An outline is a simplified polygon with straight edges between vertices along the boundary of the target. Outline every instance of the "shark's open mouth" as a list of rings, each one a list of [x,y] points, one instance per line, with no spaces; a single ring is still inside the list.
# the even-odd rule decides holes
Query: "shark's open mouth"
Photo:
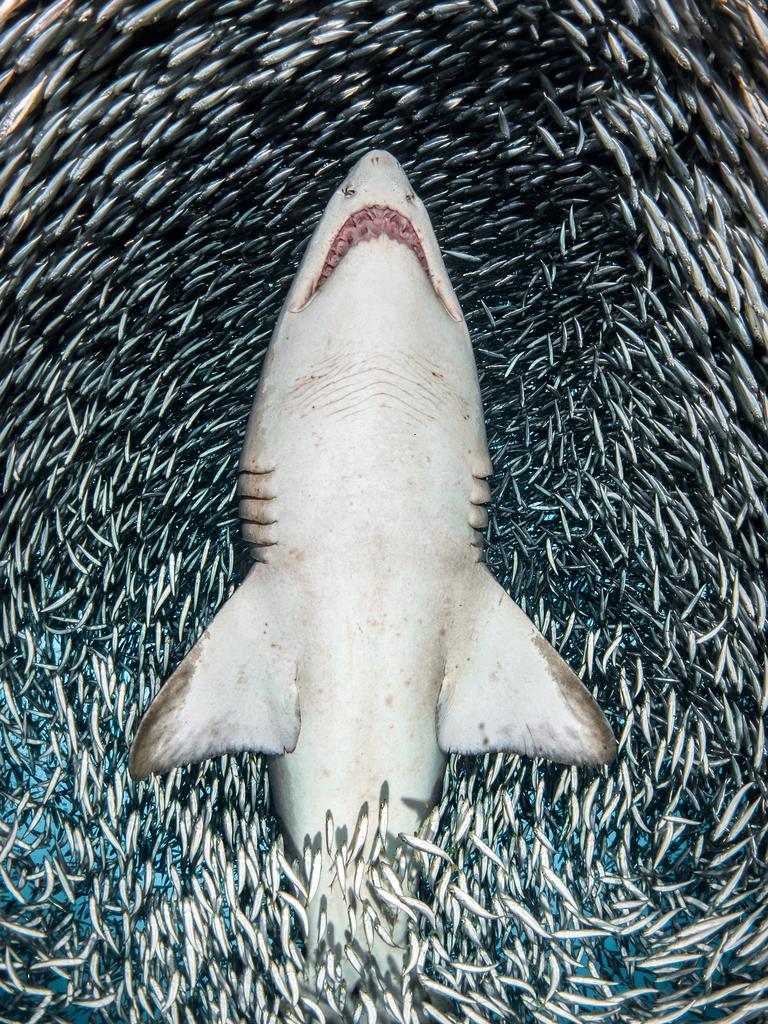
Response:
[[[398,211],[387,207],[372,205],[359,210],[348,218],[337,233],[328,251],[323,267],[314,290],[320,288],[349,250],[358,243],[372,240],[383,235],[405,245],[413,251],[425,272],[429,274],[426,257],[420,240],[410,221]]]

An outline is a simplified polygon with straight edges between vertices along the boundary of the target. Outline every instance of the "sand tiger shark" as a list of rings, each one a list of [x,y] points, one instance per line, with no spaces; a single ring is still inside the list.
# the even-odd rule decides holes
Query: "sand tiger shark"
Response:
[[[364,804],[375,814],[384,788],[388,796],[388,833],[413,833],[438,796],[448,755],[510,751],[574,764],[611,762],[616,753],[614,736],[601,710],[576,675],[492,576],[483,557],[491,469],[480,391],[469,333],[425,208],[396,159],[380,150],[361,157],[332,197],[309,243],[284,303],[265,358],[239,464],[239,511],[254,565],[156,696],[141,722],[130,753],[129,772],[137,779],[227,752],[250,751],[268,754],[271,794],[286,838],[295,850],[325,830],[327,810],[336,825],[353,827]],[[336,940],[343,942],[346,918],[327,873],[313,901],[324,903]],[[311,924],[307,950],[311,959],[318,932]]]

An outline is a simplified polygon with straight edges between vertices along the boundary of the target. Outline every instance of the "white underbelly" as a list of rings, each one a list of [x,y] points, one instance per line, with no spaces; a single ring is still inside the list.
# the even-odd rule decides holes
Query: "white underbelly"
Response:
[[[435,710],[445,664],[444,637],[439,609],[446,596],[440,593],[433,576],[400,580],[368,570],[358,578],[351,574],[330,593],[324,581],[307,578],[309,633],[318,639],[311,649],[302,652],[298,677],[301,729],[295,751],[274,760],[270,767],[277,811],[294,844],[301,847],[305,836],[324,830],[326,810],[331,810],[335,824],[352,829],[364,802],[375,819],[381,797],[388,797],[391,834],[416,828],[441,781],[445,760],[436,743]]]
[[[382,795],[389,800],[390,833],[415,830],[441,781],[445,760],[436,742],[435,710],[444,668],[445,583],[456,560],[472,561],[466,503],[471,477],[462,456],[435,458],[440,442],[439,431],[430,421],[409,425],[386,396],[373,395],[344,426],[321,412],[295,425],[285,446],[285,497],[280,491],[280,470],[274,475],[282,509],[275,536],[279,542],[267,557],[298,572],[306,602],[300,614],[312,624],[302,632],[317,638],[311,650],[302,651],[298,680],[301,728],[296,749],[272,763],[273,791],[281,821],[296,845],[324,828],[327,809],[337,825],[352,829],[364,802],[375,817]],[[318,457],[307,460],[304,452],[315,443]]]
[[[488,474],[479,395],[463,364],[471,359],[442,309],[433,317],[429,292],[404,307],[409,281],[377,263],[373,252],[357,268],[371,273],[359,301],[349,303],[357,322],[326,316],[323,291],[316,296],[312,330],[295,335],[289,318],[264,374],[241,461],[245,513],[270,524],[244,527],[255,556],[290,574],[293,594],[301,595],[300,635],[313,637],[312,647],[300,652],[297,678],[301,724],[296,750],[272,761],[270,769],[277,812],[295,845],[324,828],[327,809],[337,825],[353,828],[363,802],[376,814],[384,783],[389,800],[390,832],[415,830],[441,781],[445,760],[436,741],[435,710],[444,670],[444,625],[450,600],[445,584],[478,559],[477,535],[470,524],[473,473]],[[378,290],[384,292],[374,304],[365,298]]]

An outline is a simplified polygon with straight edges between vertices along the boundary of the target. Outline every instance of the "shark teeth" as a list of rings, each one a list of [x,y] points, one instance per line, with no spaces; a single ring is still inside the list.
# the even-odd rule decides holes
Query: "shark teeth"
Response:
[[[349,250],[358,243],[372,240],[384,236],[407,246],[416,256],[425,272],[429,275],[427,260],[419,237],[408,218],[393,208],[371,205],[357,211],[347,219],[337,233],[330,246],[321,272],[314,290],[317,291],[328,278]]]

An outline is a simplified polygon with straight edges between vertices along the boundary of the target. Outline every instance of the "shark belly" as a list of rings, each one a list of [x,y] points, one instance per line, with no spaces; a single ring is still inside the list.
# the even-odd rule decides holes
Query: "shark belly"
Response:
[[[269,761],[272,800],[290,847],[299,854],[306,843],[324,842],[329,811],[337,843],[350,842],[362,808],[367,808],[369,827],[364,856],[373,846],[381,799],[387,799],[387,846],[392,852],[399,832],[414,833],[439,794],[447,757],[437,743],[435,710],[445,671],[447,625],[453,597],[445,583],[478,566],[477,533],[469,523],[474,478],[489,471],[474,371],[462,373],[465,354],[451,336],[452,325],[431,299],[427,277],[393,261],[387,240],[350,252],[334,274],[348,277],[350,316],[341,323],[318,295],[310,328],[292,336],[290,324],[263,376],[246,437],[240,468],[250,472],[272,468],[269,496],[274,520],[269,547],[253,550],[289,587],[302,635],[313,638],[298,654],[297,683],[301,725],[295,749]],[[331,941],[343,943],[349,917],[326,867],[317,897],[325,899]],[[318,903],[310,908],[310,958],[317,945]],[[243,473],[244,492],[252,478]]]
[[[393,601],[382,600],[380,587],[358,586],[333,606],[319,609],[312,624],[320,641],[316,650],[306,651],[299,669],[300,735],[294,751],[270,760],[270,778],[275,808],[295,850],[300,851],[306,838],[325,833],[326,812],[330,812],[341,837],[351,834],[363,805],[367,805],[370,821],[375,827],[381,798],[389,799],[388,828],[393,838],[401,831],[413,832],[431,805],[442,778],[446,758],[436,743],[435,709],[445,663],[441,641],[417,615],[410,619]],[[436,588],[422,587],[425,600],[438,600]]]
[[[451,599],[444,582],[477,560],[476,535],[468,521],[473,475],[478,469],[477,423],[483,424],[480,407],[445,381],[445,317],[432,325],[402,301],[405,283],[380,265],[389,255],[384,244],[349,254],[336,274],[348,273],[366,299],[348,324],[326,324],[319,299],[311,335],[287,340],[285,361],[268,366],[248,432],[242,465],[273,468],[274,544],[255,553],[301,582],[292,586],[305,633],[315,639],[300,655],[297,680],[302,727],[294,751],[270,762],[274,806],[294,845],[300,849],[306,837],[324,831],[327,810],[337,826],[352,829],[364,803],[375,822],[381,796],[388,795],[390,833],[415,830],[438,789],[446,762],[436,739],[435,709],[445,666],[445,624]]]

